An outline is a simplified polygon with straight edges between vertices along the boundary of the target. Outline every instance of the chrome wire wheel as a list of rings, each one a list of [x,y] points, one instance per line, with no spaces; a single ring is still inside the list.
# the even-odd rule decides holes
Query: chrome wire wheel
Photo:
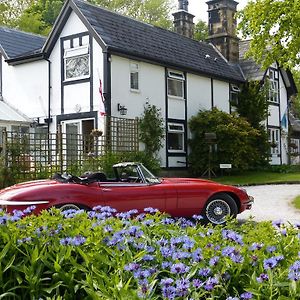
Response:
[[[73,209],[74,210],[80,210],[80,209],[77,205],[73,204],[64,204],[66,205],[62,205],[62,206],[58,208],[62,211],[65,211]]]
[[[225,223],[226,219],[226,216],[228,216],[232,214],[230,206],[225,200],[221,199],[214,199],[207,204],[205,212],[206,217],[210,223],[218,225]]]

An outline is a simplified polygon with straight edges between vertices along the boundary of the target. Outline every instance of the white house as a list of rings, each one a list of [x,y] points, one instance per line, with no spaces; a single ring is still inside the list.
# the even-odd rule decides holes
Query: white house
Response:
[[[24,34],[24,39],[18,37],[18,43],[26,43],[27,34],[0,27],[0,49],[2,65],[0,69],[1,87],[0,91],[3,99],[17,107],[25,114],[50,132],[55,132],[59,123],[66,133],[88,133],[94,128],[105,130],[103,114],[119,117],[126,111],[126,118],[134,118],[142,115],[145,103],[153,104],[160,108],[165,120],[165,143],[159,154],[163,168],[185,168],[187,164],[189,131],[187,125],[188,120],[201,109],[209,109],[216,107],[229,113],[231,109],[229,100],[236,96],[239,90],[238,86],[251,79],[254,62],[239,59],[239,42],[235,34],[234,14],[236,10],[237,2],[230,0],[212,0],[207,2],[209,15],[210,43],[196,41],[190,38],[193,24],[193,16],[187,12],[187,1],[180,1],[178,12],[174,13],[176,33],[151,25],[143,23],[80,0],[67,0],[48,38],[37,47],[21,51],[15,55],[9,55],[7,49],[14,49],[15,40],[12,36],[11,43],[4,42],[4,30],[12,35]],[[291,75],[275,65],[262,73],[261,79],[268,75],[272,83],[272,98],[270,98],[270,115],[266,123],[270,134],[270,140],[277,142],[277,147],[272,149],[271,164],[283,164],[288,162],[287,147],[287,127],[282,124],[287,110],[289,98],[295,91]]]

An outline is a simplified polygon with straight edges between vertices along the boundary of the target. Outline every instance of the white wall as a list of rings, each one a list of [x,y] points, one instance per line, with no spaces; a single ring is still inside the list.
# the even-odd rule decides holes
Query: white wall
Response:
[[[218,108],[218,109],[228,113],[230,112],[229,97],[229,83],[227,82],[217,80],[213,80],[213,103],[214,107]]]
[[[165,111],[165,69],[162,67],[139,61],[135,61],[117,56],[112,55],[111,60],[111,110],[112,116],[122,117],[117,110],[118,103],[127,107],[127,113],[126,118],[131,118],[140,117],[143,113],[145,104],[148,103],[161,109],[162,116],[165,120],[166,109]],[[139,91],[137,92],[130,91],[130,62],[135,62],[139,64]],[[159,154],[162,166],[166,165],[165,158],[166,154],[165,146],[160,150]]]
[[[188,120],[200,110],[210,110],[212,102],[211,99],[211,79],[206,77],[194,75],[195,74],[187,74],[187,116]]]
[[[3,99],[24,114],[31,118],[41,117],[41,119],[46,118],[48,114],[48,65],[47,61],[43,60],[14,66],[9,65],[5,62],[3,62],[2,67],[3,76],[2,77],[2,83]]]

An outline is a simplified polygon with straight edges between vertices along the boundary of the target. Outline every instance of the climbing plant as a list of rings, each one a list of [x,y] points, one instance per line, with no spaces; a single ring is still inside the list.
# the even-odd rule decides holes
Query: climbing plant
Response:
[[[162,146],[162,142],[164,135],[164,122],[161,114],[161,110],[154,105],[146,104],[144,107],[144,111],[139,121],[139,140],[145,144],[145,151],[153,157],[159,151]]]

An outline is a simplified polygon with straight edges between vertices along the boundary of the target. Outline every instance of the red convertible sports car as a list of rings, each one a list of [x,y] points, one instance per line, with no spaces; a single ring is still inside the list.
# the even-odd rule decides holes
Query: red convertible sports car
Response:
[[[221,224],[225,222],[226,216],[230,215],[234,217],[245,210],[251,208],[254,199],[241,188],[219,184],[208,180],[185,178],[157,178],[140,163],[126,162],[113,165],[115,178],[111,179],[106,177],[105,173],[87,173],[80,177],[65,174],[63,175],[57,174],[50,180],[37,180],[14,185],[0,191],[0,206],[10,213],[15,209],[22,210],[32,205],[36,206],[34,213],[38,213],[42,210],[52,207],[57,207],[63,210],[70,209],[85,209],[89,210],[98,205],[109,206],[120,212],[136,209],[140,211],[148,207],[156,208],[175,217],[189,217],[201,214],[206,222],[210,222],[214,224]]]

